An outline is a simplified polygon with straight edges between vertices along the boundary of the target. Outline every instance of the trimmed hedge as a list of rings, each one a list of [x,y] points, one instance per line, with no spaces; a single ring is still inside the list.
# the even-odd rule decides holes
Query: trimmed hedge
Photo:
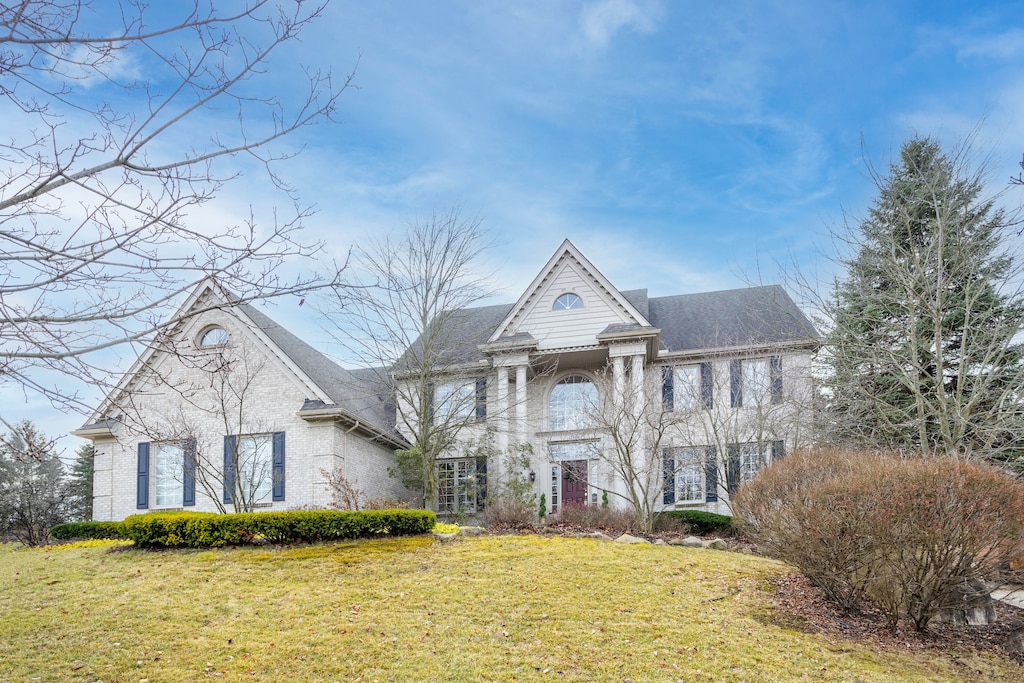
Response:
[[[693,510],[674,510],[660,513],[660,516],[670,517],[681,521],[687,525],[692,533],[702,536],[717,534],[727,535],[732,533],[732,517],[708,512]]]
[[[51,537],[58,540],[83,539],[126,539],[125,531],[121,522],[103,522],[92,521],[88,522],[75,522],[58,524],[51,528],[50,533]]]
[[[393,509],[388,510],[346,511],[329,510],[240,513],[223,514],[192,512],[149,513],[130,516],[123,521],[126,536],[142,548],[200,548],[247,544],[258,538],[276,544],[299,542],[312,542],[396,535],[427,534],[437,521],[434,512],[425,510]]]

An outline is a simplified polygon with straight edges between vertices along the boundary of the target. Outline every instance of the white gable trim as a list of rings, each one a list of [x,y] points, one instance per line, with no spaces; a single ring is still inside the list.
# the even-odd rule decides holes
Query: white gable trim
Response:
[[[245,314],[239,305],[232,305],[226,291],[213,280],[208,278],[197,286],[169,320],[168,334],[177,335],[192,322],[195,316],[209,310],[220,309],[229,312],[247,332],[253,336],[284,368],[302,386],[309,392],[309,397],[330,403],[334,400],[307,375]],[[148,345],[92,414],[87,425],[115,416],[106,414],[118,403],[114,398],[119,398],[130,392],[132,385],[144,369],[159,363],[166,352],[154,345]],[[211,305],[198,306],[207,296],[215,300]]]
[[[562,244],[555,252],[524,292],[490,337],[487,343],[492,343],[507,334],[511,327],[529,305],[540,293],[546,280],[554,274],[565,257],[575,260],[587,276],[595,282],[600,290],[630,318],[638,325],[650,327],[650,323],[620,292],[569,240],[565,239]]]

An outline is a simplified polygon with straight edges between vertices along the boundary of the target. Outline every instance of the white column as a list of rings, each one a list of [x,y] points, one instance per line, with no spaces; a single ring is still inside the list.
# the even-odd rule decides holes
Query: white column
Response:
[[[643,401],[642,394],[643,388],[644,356],[640,355],[632,355],[631,360],[630,378],[631,384],[631,393],[632,399],[638,408]]]
[[[613,364],[613,405],[618,406],[622,404],[625,385],[624,370],[624,364],[622,356],[616,356],[612,358]]]
[[[509,383],[509,373],[507,367],[503,366],[497,368],[498,375],[496,392],[497,396],[497,423],[498,427],[497,432],[497,448],[501,453],[506,449],[509,443],[509,426],[510,422],[509,415],[508,395]]]
[[[515,429],[516,439],[521,443],[526,442],[527,416],[527,369],[526,365],[516,365],[516,382]]]

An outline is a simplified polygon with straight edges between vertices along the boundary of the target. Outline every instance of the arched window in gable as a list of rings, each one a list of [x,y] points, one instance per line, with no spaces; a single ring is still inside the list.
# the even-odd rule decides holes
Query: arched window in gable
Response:
[[[583,301],[579,295],[570,292],[560,295],[555,301],[553,305],[552,310],[556,311],[583,308],[584,304]]]

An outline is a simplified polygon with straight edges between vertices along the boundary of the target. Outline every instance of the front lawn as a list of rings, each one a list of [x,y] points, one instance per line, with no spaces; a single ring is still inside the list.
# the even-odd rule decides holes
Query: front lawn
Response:
[[[1009,660],[974,652],[876,653],[866,644],[831,640],[780,625],[793,622],[773,614],[770,580],[791,570],[779,563],[741,554],[672,547],[632,546],[592,540],[533,536],[487,536],[444,543],[425,537],[350,542],[283,549],[252,548],[156,552],[101,547],[0,552],[0,676],[3,680],[178,681],[210,676],[267,681],[627,681],[919,681],[1022,680],[1024,669]]]

